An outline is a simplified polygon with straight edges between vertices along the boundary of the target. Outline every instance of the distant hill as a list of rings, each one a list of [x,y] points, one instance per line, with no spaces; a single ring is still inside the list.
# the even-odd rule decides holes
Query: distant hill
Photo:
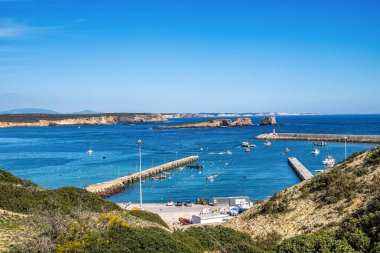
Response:
[[[20,109],[16,109],[4,111],[0,112],[0,114],[61,114],[59,112],[47,109],[35,108],[22,108]]]
[[[83,111],[74,112],[70,114],[81,114],[79,115],[87,114],[85,115],[94,114],[101,114],[103,113],[91,110],[81,110]]]

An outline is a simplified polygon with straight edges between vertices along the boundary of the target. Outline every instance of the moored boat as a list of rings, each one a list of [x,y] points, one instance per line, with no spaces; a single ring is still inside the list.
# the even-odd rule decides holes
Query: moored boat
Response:
[[[311,154],[318,155],[320,152],[320,150],[316,148],[314,148],[311,152]]]
[[[272,143],[268,140],[267,139],[264,143],[265,146],[270,146],[271,144]]]
[[[211,175],[205,178],[208,179],[206,180],[212,181],[216,179],[219,175],[220,174],[214,174],[212,175]]]
[[[323,141],[316,141],[318,142],[314,142],[314,146],[327,146],[327,143]]]
[[[322,161],[323,165],[328,166],[333,166],[335,163],[335,158],[334,158],[331,156],[329,154],[323,162]]]

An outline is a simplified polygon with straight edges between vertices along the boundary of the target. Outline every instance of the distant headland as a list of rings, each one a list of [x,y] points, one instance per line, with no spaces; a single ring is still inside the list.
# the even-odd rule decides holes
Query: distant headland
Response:
[[[9,127],[22,127],[45,126],[54,126],[77,125],[98,125],[107,124],[130,123],[160,123],[167,122],[167,119],[160,114],[142,113],[104,113],[100,114],[0,114],[0,128]]]

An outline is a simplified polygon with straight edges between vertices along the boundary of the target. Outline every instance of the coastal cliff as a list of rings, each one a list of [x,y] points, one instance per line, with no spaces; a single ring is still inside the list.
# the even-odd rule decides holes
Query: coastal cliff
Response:
[[[158,114],[147,114],[118,113],[116,114],[109,114],[87,115],[76,115],[64,114],[60,115],[36,114],[24,114],[10,115],[6,114],[0,115],[0,128],[13,127],[23,127],[46,126],[54,126],[77,125],[100,125],[124,123],[149,123],[168,122],[162,115]]]
[[[210,128],[231,127],[235,127],[252,126],[252,122],[251,119],[247,118],[237,118],[233,120],[227,119],[215,119],[201,122],[184,124],[167,126],[156,128],[159,129],[168,129],[189,128]]]

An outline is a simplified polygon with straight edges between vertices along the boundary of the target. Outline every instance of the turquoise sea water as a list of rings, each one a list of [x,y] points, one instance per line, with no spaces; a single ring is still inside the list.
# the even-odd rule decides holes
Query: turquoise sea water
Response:
[[[169,200],[194,200],[198,197],[206,197],[248,195],[253,199],[262,199],[281,189],[292,186],[300,181],[287,163],[287,156],[296,156],[310,171],[323,168],[322,161],[328,154],[332,155],[339,161],[344,158],[344,143],[329,143],[327,147],[320,148],[321,152],[317,157],[309,153],[314,147],[312,142],[300,141],[273,141],[270,147],[263,146],[263,141],[253,140],[254,136],[272,131],[273,127],[257,126],[239,128],[155,130],[151,128],[164,124],[137,124],[135,125],[119,125],[51,127],[11,128],[0,129],[0,168],[11,172],[20,177],[30,179],[47,188],[55,188],[65,186],[75,186],[79,187],[116,178],[137,171],[138,151],[135,141],[139,139],[144,140],[143,151],[143,169],[191,155],[200,155],[200,163],[206,167],[202,170],[173,170],[166,180],[146,179],[143,184],[143,198],[145,202],[161,202]],[[277,121],[283,125],[274,127],[278,132],[329,133],[354,134],[367,134],[380,135],[380,115],[333,115],[329,116],[289,116],[277,117]],[[124,191],[109,198],[112,202],[138,202],[138,184],[130,186]],[[374,147],[376,145],[368,144],[347,143],[347,154]],[[258,145],[246,154],[239,144],[243,141],[249,141]],[[174,124],[195,121],[200,121],[206,119],[172,119],[168,124]],[[214,173],[221,174],[214,182],[208,182],[205,177]],[[95,151],[90,157],[86,152],[90,147]],[[252,117],[253,122],[257,124],[262,117]],[[220,154],[228,150],[233,151],[232,155]],[[290,153],[283,152],[286,147],[290,149]]]

